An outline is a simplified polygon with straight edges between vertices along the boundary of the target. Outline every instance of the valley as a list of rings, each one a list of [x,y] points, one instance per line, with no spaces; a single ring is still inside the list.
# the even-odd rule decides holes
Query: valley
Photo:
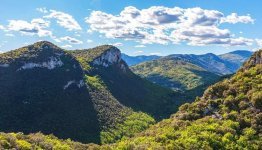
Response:
[[[245,58],[224,55],[228,61],[222,60],[210,54],[198,56],[194,55],[172,55],[142,62],[129,68],[126,62],[122,59],[120,50],[114,46],[104,45],[89,49],[77,50],[64,50],[49,42],[42,41],[0,55],[0,97],[1,101],[0,112],[1,146],[5,148],[23,147],[31,149],[32,147],[46,149],[50,145],[59,149],[123,149],[149,147],[157,147],[165,149],[172,147],[179,149],[184,149],[200,148],[204,143],[188,142],[193,138],[197,141],[199,131],[204,133],[213,132],[212,136],[220,142],[213,146],[209,138],[204,138],[202,142],[207,142],[207,147],[220,148],[224,147],[220,134],[233,136],[232,133],[238,133],[232,142],[233,146],[249,146],[245,144],[239,145],[240,137],[248,138],[245,132],[252,132],[253,139],[251,148],[259,147],[257,141],[261,139],[258,134],[261,129],[259,120],[261,112],[261,50],[255,53],[251,57],[237,73],[232,76],[224,77],[220,70],[224,71],[228,74],[235,72],[226,66],[226,62],[242,64]],[[41,140],[43,144],[37,144],[35,138]],[[215,68],[209,65],[219,66],[225,66],[221,68]],[[209,66],[203,64],[207,59]],[[175,138],[182,133],[183,137]],[[221,125],[225,128],[215,128]],[[194,127],[198,130],[191,131]]]

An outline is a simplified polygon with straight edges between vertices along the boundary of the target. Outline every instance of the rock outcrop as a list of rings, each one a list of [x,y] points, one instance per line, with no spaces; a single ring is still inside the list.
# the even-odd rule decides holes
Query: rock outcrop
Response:
[[[115,47],[111,47],[111,48],[104,52],[100,57],[96,58],[93,62],[94,65],[101,65],[105,67],[109,67],[108,66],[113,64],[118,63],[122,60],[121,58],[121,54],[120,50]]]

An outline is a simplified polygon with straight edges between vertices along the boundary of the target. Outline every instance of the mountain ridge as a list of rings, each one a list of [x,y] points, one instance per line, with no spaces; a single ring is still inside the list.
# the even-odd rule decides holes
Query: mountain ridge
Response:
[[[0,94],[0,111],[3,115],[0,118],[0,127],[1,131],[30,133],[40,131],[46,134],[52,133],[60,138],[69,138],[83,142],[89,142],[102,143],[113,142],[120,139],[125,136],[130,136],[137,132],[147,128],[150,124],[154,123],[154,118],[144,113],[148,113],[158,119],[166,117],[173,111],[177,109],[176,102],[175,93],[169,90],[153,84],[133,74],[126,64],[121,58],[120,50],[115,47],[108,45],[99,46],[92,49],[88,49],[72,51],[67,51],[58,47],[47,41],[43,41],[15,50],[0,55]],[[144,121],[144,125],[138,124],[139,130],[132,130],[131,127],[142,119]],[[154,91],[163,91],[158,93]],[[119,89],[122,93],[118,93]],[[165,101],[161,100],[165,97]],[[165,109],[157,109],[160,107]]]

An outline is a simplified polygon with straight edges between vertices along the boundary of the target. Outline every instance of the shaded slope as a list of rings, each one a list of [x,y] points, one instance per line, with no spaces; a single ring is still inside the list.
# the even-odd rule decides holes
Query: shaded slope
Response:
[[[156,121],[146,113],[153,115],[157,120],[168,116],[177,109],[176,102],[180,99],[176,99],[174,92],[155,85],[142,79],[131,72],[126,64],[121,58],[120,50],[115,47],[108,45],[101,46],[85,50],[67,51],[63,50],[49,42],[43,41],[9,52],[0,55],[0,130],[4,132],[23,132],[26,134],[40,131],[46,134],[53,134],[60,138],[69,138],[86,143],[88,142],[103,143],[111,143],[133,135],[147,128]]]
[[[168,116],[171,112],[175,111],[177,107],[176,104],[179,99],[180,94],[153,84],[147,81],[132,73],[126,64],[121,58],[121,53],[117,48],[108,46],[101,46],[100,49],[104,49],[105,52],[103,56],[98,59],[96,59],[90,64],[83,62],[83,66],[91,66],[92,69],[88,69],[91,67],[86,67],[88,72],[92,76],[98,75],[101,80],[106,86],[111,93],[118,101],[124,105],[132,108],[137,111],[141,111],[146,112],[154,116],[155,118],[160,119]],[[84,59],[84,57],[88,57],[90,50],[84,50],[80,51],[76,51],[71,53],[79,60]],[[109,63],[104,59],[110,57],[110,60],[119,62],[109,66],[105,64]],[[107,48],[115,51],[116,55],[114,58],[110,53],[106,53]]]
[[[48,42],[41,42],[33,45],[16,50],[0,55],[0,59],[2,66],[0,69],[0,98],[1,102],[0,107],[1,115],[0,120],[0,127],[1,131],[10,132],[20,132],[29,133],[41,131],[46,134],[54,134],[61,138],[70,138],[82,141],[99,142],[99,136],[100,130],[97,115],[90,100],[90,96],[84,84],[82,84],[83,80],[81,68],[76,60],[59,48]]]

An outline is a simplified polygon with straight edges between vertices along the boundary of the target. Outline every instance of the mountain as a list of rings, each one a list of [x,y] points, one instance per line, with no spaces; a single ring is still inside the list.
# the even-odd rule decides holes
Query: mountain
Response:
[[[180,94],[156,85],[144,79],[142,79],[130,71],[126,63],[122,60],[120,50],[110,45],[106,45],[84,50],[67,51],[60,48],[49,42],[42,41],[34,44],[11,51],[0,55],[0,131],[5,132],[22,132],[26,134],[40,132],[47,134],[53,134],[58,137],[63,139],[68,138],[86,143],[90,142],[99,143],[108,143],[116,141],[124,137],[128,137],[145,129],[155,122],[154,118],[159,120],[168,116],[178,108],[178,103],[182,103],[179,99]]]
[[[236,64],[234,64],[223,59],[216,55],[211,53],[207,53],[207,54],[200,55],[188,54],[176,54],[168,56],[166,57],[169,57],[171,59],[179,58],[194,64],[201,67],[206,70],[210,72],[211,72],[222,75],[231,74],[235,72],[234,68],[236,67]]]
[[[201,87],[203,91],[207,86],[220,80],[222,76],[234,73],[242,65],[245,60],[251,56],[252,52],[243,50],[238,50],[225,54],[217,56],[217,55],[210,53],[202,55],[186,54],[176,54],[163,57],[158,59],[145,62],[132,66],[131,67],[132,71],[140,76],[149,80],[155,83],[164,87],[170,88],[174,90],[179,90],[183,91],[190,90],[194,89],[201,93],[201,91],[197,87]]]
[[[65,140],[61,140],[51,135],[44,135],[40,133],[25,135],[22,133],[0,133],[0,148],[3,149],[102,149],[188,149],[252,149],[257,150],[261,149],[262,115],[261,111],[262,107],[262,85],[262,50],[254,53],[238,72],[230,78],[217,83],[209,87],[201,98],[196,98],[195,102],[185,104],[180,107],[178,112],[174,114],[168,119],[163,120],[131,138],[125,138],[113,144],[95,145],[97,144],[82,144],[69,139]],[[145,124],[142,120],[139,124]],[[2,66],[8,66],[3,64]]]
[[[132,67],[131,68],[133,72],[153,82],[163,86],[166,87],[170,88],[174,90],[183,90],[181,91],[189,90],[193,89],[199,86],[203,85],[217,81],[220,77],[220,76],[214,73],[210,72],[199,66],[192,63],[188,60],[186,60],[180,57],[173,57],[169,56],[171,57],[165,57],[155,60],[139,64]]]
[[[222,58],[222,59],[230,62],[236,64],[236,66],[235,70],[238,70],[242,65],[253,53],[253,52],[245,50],[238,50],[224,54],[218,56],[221,58]]]
[[[132,66],[143,62],[157,59],[161,57],[162,56],[152,55],[147,56],[145,55],[133,56],[125,55],[127,54],[122,54],[122,59],[129,65],[127,66]]]
[[[173,114],[170,118],[160,122],[141,133],[130,139],[120,141],[112,145],[105,145],[99,148],[104,149],[109,147],[112,149],[191,149],[252,149],[257,150],[261,149],[262,139],[262,111],[262,49],[253,54],[250,58],[237,73],[230,78],[217,83],[209,87],[201,98],[196,98],[195,102],[182,105],[177,113]]]

